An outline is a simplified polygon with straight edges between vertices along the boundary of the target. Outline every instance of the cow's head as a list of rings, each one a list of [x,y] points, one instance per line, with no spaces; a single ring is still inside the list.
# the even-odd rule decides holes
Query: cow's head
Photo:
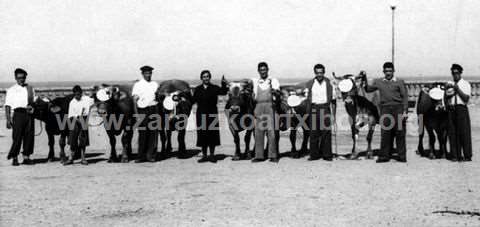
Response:
[[[33,116],[38,119],[41,120],[45,120],[52,114],[67,114],[68,108],[69,103],[73,97],[73,95],[68,95],[64,97],[60,97],[53,99],[53,100],[45,96],[36,98],[33,104],[32,105],[34,108]]]
[[[305,107],[305,102],[307,98],[308,94],[308,89],[303,85],[288,85],[286,86],[282,86],[280,90],[281,90],[281,103],[279,107],[279,112],[282,113],[290,113],[301,112],[302,107]]]
[[[422,92],[424,92],[429,97],[432,104],[431,108],[434,108],[435,111],[442,111],[446,110],[446,101],[452,97],[452,95],[450,95],[450,91],[453,89],[453,85],[447,83],[438,82],[422,87]]]
[[[362,70],[359,75],[355,76],[351,74],[347,74],[341,77],[336,77],[334,73],[333,74],[335,87],[340,91],[341,95],[342,98],[346,105],[353,104],[354,104],[355,100],[355,96],[357,96],[359,92],[358,92],[360,87],[361,89],[363,81],[361,78],[364,73]]]
[[[240,81],[234,81],[229,83],[228,86],[229,87],[227,104],[225,109],[231,113],[244,113],[248,112],[248,108],[251,107],[252,101],[252,93],[251,84],[246,80],[242,80]]]
[[[122,89],[121,90],[119,86],[109,85],[104,84],[100,87],[95,87],[94,91],[94,98],[97,111],[100,116],[104,116],[108,114],[112,113],[113,109],[118,103],[121,100],[125,100],[128,96],[129,98],[128,92]]]

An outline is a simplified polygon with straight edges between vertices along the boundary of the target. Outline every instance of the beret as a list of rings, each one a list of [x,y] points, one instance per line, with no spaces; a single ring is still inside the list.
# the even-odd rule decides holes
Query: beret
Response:
[[[154,68],[150,66],[147,65],[142,67],[139,69],[143,72],[149,72],[153,71]]]
[[[15,75],[20,74],[29,75],[27,73],[24,69],[20,68],[16,68],[14,72]]]
[[[463,67],[461,65],[457,64],[452,64],[451,69],[452,70],[456,70],[454,69],[461,71],[462,72],[463,71]]]

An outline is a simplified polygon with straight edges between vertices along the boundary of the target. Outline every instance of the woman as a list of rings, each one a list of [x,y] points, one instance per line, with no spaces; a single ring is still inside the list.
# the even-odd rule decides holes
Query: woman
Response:
[[[196,119],[197,125],[197,146],[202,148],[203,157],[197,161],[200,163],[209,161],[216,164],[216,160],[214,154],[216,146],[220,145],[220,140],[219,125],[217,103],[219,95],[226,95],[228,91],[227,83],[224,77],[222,77],[222,87],[210,83],[211,77],[210,71],[206,70],[201,72],[200,77],[203,83],[195,88],[193,98],[193,103],[197,103]],[[207,155],[207,148],[210,148],[210,156]]]

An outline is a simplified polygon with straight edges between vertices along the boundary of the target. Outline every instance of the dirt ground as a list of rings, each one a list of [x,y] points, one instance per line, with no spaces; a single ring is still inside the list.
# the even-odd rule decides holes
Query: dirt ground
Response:
[[[360,160],[356,161],[337,159],[332,162],[321,161],[309,162],[306,157],[300,159],[282,158],[278,164],[244,161],[234,162],[230,160],[235,148],[230,133],[222,127],[222,145],[217,150],[219,163],[197,163],[198,155],[188,159],[172,158],[154,163],[106,163],[108,144],[103,128],[90,128],[91,146],[87,149],[89,165],[85,166],[78,164],[66,167],[56,163],[44,163],[47,156],[47,139],[45,133],[36,137],[35,158],[37,165],[13,167],[6,158],[11,141],[9,131],[5,129],[5,120],[0,121],[0,226],[480,226],[480,216],[434,213],[439,210],[480,212],[480,139],[480,105],[470,107],[472,122],[474,155],[471,163],[455,163],[445,160],[429,160],[416,155],[417,138],[412,127],[407,138],[408,163],[393,162],[378,165],[372,160]],[[337,137],[338,153],[349,153],[351,148],[351,141],[347,130],[340,129]],[[280,144],[280,151],[284,153],[290,150],[288,135],[284,132]],[[196,137],[194,130],[187,133],[187,147],[194,148]],[[360,151],[366,149],[365,132],[361,133]],[[379,148],[379,129],[374,138],[373,148]],[[415,125],[415,118],[412,113],[408,124]],[[133,142],[136,148],[136,137]]]

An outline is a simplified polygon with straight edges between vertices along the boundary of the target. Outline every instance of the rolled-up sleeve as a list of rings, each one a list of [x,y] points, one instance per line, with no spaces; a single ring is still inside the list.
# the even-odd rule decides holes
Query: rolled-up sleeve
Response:
[[[12,96],[11,91],[10,93],[8,88],[6,91],[5,103],[4,106],[7,106],[12,107],[13,103],[12,104],[13,99],[12,101]]]
[[[272,89],[279,90],[280,90],[280,84],[278,80],[279,79],[274,79],[276,78],[272,79],[271,83],[272,87]]]

